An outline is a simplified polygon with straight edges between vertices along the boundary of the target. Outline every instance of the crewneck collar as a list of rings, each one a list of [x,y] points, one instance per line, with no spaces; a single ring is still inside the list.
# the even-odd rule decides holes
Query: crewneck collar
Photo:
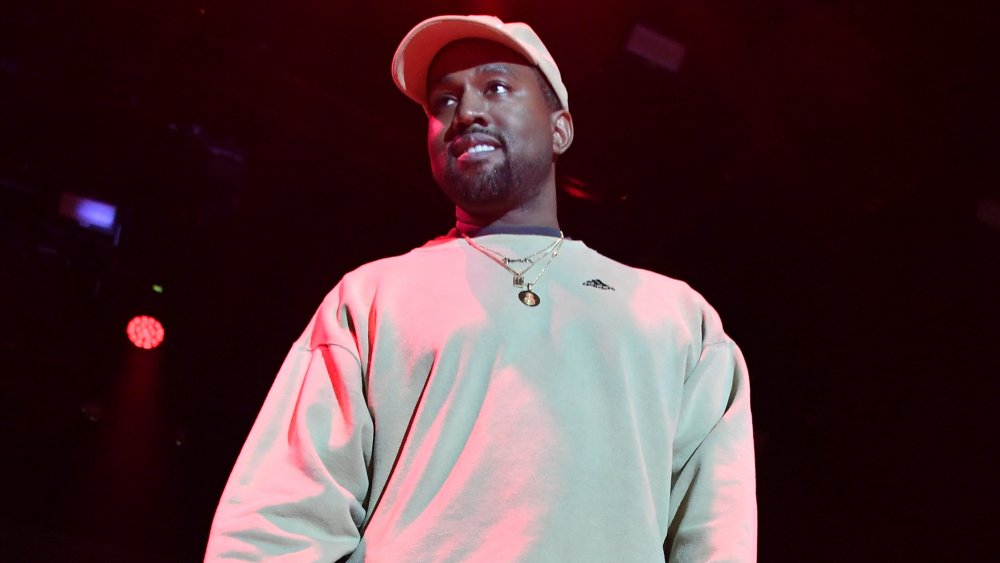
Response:
[[[476,237],[499,234],[526,235],[533,235],[557,237],[561,236],[561,232],[558,228],[535,226],[516,226],[489,225],[475,230],[469,230],[464,233],[470,237]],[[456,228],[452,228],[450,235],[456,237],[460,237],[462,233]]]

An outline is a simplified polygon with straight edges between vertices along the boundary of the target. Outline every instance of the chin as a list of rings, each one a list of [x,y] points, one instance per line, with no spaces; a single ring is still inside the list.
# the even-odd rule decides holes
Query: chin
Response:
[[[466,175],[454,174],[448,174],[437,181],[442,190],[457,204],[467,208],[472,207],[493,207],[500,206],[516,198],[516,191],[510,178],[499,170],[494,170],[489,173],[470,178]]]
[[[486,216],[502,215],[518,205],[512,204],[509,198],[499,197],[493,197],[489,198],[481,197],[465,197],[457,195],[451,196],[451,201],[458,207],[473,215]]]

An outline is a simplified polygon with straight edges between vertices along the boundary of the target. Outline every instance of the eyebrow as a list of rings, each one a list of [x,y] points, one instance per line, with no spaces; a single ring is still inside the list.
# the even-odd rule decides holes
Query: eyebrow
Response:
[[[515,78],[518,78],[518,71],[513,67],[504,63],[488,63],[477,67],[474,72],[476,74],[490,74],[492,73],[509,75]]]
[[[509,64],[497,62],[498,63],[488,63],[477,66],[474,70],[474,75],[495,74],[499,74],[509,76],[516,79],[521,78],[516,68]],[[442,77],[432,83],[428,83],[428,92],[438,88],[445,88],[454,82]]]

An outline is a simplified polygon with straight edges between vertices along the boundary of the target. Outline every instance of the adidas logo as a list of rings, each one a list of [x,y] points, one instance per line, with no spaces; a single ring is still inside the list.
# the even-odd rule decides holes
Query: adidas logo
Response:
[[[581,285],[597,288],[603,290],[608,290],[615,291],[615,288],[606,284],[598,279],[594,279],[586,281]]]

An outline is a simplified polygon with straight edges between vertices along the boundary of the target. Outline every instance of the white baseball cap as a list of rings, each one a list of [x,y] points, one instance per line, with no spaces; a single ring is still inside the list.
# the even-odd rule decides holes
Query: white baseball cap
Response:
[[[540,70],[554,90],[564,109],[568,109],[568,93],[562,81],[560,72],[553,58],[538,36],[530,26],[521,22],[506,23],[494,16],[482,15],[463,16],[449,15],[430,18],[416,25],[401,41],[392,60],[392,75],[397,86],[402,92],[422,106],[426,107],[427,87],[426,81],[429,68],[436,54],[448,44],[457,40],[477,38],[492,41],[508,47],[523,56]]]

